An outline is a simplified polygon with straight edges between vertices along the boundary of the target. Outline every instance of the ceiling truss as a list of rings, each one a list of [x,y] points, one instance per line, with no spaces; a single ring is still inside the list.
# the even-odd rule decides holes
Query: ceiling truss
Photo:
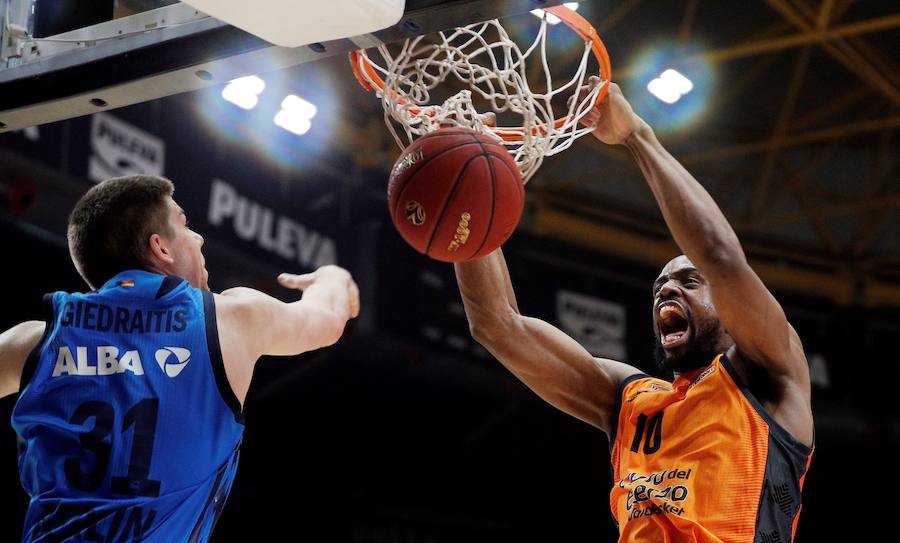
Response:
[[[769,134],[736,131],[719,135],[706,146],[684,145],[698,134],[664,136],[664,144],[701,179],[703,173],[724,170],[731,161],[751,158],[755,166],[750,176],[736,175],[722,185],[750,183],[750,200],[738,209],[723,205],[742,239],[750,239],[748,251],[766,259],[798,264],[797,274],[778,270],[779,288],[808,292],[811,273],[823,276],[813,284],[830,286],[833,298],[843,303],[900,306],[900,239],[890,238],[889,226],[900,232],[900,178],[896,131],[900,126],[900,66],[878,46],[877,37],[900,30],[900,11],[850,20],[853,0],[765,0],[774,22],[761,32],[735,44],[703,52],[702,59],[718,66],[741,60],[746,68],[714,97],[708,106],[710,117],[731,107],[742,107],[752,92],[767,92],[779,97],[780,105],[768,119]],[[591,202],[586,186],[611,176],[627,178],[629,182],[643,183],[628,153],[586,137],[578,143],[586,152],[600,151],[607,158],[602,171],[587,171],[538,183],[537,226],[542,232],[594,246],[613,225],[639,236],[622,216],[635,217],[635,209],[614,210],[616,202]],[[823,60],[858,83],[817,102],[817,107],[804,107],[818,74],[811,72],[815,56],[820,70]],[[693,0],[682,3],[682,18],[673,33],[678,41],[702,32],[703,10],[711,4]],[[836,173],[849,154],[864,154],[866,166],[854,177],[850,191],[837,190],[821,180]],[[796,228],[802,225],[814,233],[816,243],[800,247],[759,239],[758,231]],[[631,0],[619,3],[598,25],[601,35],[622,25],[636,24],[641,1]],[[648,258],[656,264],[671,254],[672,246],[657,241],[655,232],[641,248],[657,252]],[[637,65],[614,70],[614,79],[621,81],[637,73]],[[773,77],[773,65],[790,58],[790,72]],[[661,227],[658,215],[643,213],[633,222],[646,225],[648,218]],[[583,219],[604,224],[593,232]],[[835,277],[846,281],[847,288],[835,289]],[[840,230],[852,227],[852,236]]]

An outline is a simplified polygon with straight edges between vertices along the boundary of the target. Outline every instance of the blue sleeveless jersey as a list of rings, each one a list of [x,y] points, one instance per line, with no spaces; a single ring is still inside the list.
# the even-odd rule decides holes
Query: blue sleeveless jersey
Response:
[[[22,538],[27,542],[206,542],[230,489],[238,461],[243,426],[239,403],[227,381],[221,356],[212,294],[191,287],[185,280],[140,271],[124,271],[97,291],[85,294],[54,293],[45,297],[47,325],[44,336],[25,364],[20,394],[11,419],[19,438],[19,466],[21,482],[31,497]]]

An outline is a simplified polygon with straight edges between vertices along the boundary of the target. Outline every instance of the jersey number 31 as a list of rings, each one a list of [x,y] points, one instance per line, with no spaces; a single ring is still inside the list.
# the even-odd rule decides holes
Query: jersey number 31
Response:
[[[148,398],[140,401],[127,411],[123,420],[121,431],[124,435],[133,425],[134,429],[130,458],[126,476],[112,476],[111,491],[117,494],[136,496],[159,497],[160,481],[149,479],[159,402],[158,398]],[[91,418],[95,419],[93,426],[89,431],[78,434],[83,449],[90,452],[94,458],[93,469],[82,471],[82,458],[65,459],[64,468],[67,480],[73,487],[83,491],[95,491],[100,487],[105,478],[111,454],[111,445],[106,441],[115,423],[115,410],[111,404],[100,401],[88,401],[78,407],[70,420],[71,424],[83,425]]]

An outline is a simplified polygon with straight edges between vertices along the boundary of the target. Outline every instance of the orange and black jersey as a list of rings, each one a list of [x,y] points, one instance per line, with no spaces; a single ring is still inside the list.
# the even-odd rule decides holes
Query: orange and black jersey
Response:
[[[775,422],[738,378],[726,357],[720,354],[709,366],[683,374],[671,383],[641,374],[626,378],[619,388],[619,415],[611,436],[611,456],[614,478],[610,499],[612,512],[618,524],[621,542],[672,542],[787,543],[792,541],[801,506],[801,489],[812,451]]]

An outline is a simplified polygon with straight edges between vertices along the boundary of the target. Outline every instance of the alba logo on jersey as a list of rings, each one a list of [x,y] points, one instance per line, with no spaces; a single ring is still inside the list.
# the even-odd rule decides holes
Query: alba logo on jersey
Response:
[[[87,346],[77,346],[73,349],[68,346],[60,347],[52,375],[55,378],[65,375],[90,376],[108,376],[127,372],[137,375],[144,375],[140,354],[137,350],[127,350],[123,351],[114,346],[98,346],[94,349],[89,350]]]
[[[168,377],[173,378],[179,375],[189,362],[192,353],[187,349],[175,347],[164,347],[156,351],[155,358],[159,366]]]

